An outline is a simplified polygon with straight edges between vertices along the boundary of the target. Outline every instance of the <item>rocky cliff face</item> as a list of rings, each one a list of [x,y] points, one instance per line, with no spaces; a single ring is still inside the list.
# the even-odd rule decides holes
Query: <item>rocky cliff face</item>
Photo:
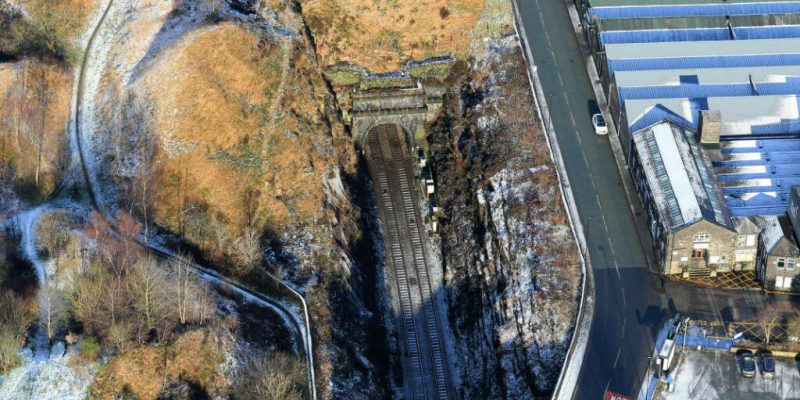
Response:
[[[441,236],[448,291],[450,321],[456,338],[465,398],[548,398],[559,373],[569,341],[576,312],[580,277],[579,259],[562,204],[555,170],[551,162],[530,91],[524,63],[514,36],[496,42],[486,57],[454,73],[455,81],[446,96],[443,114],[431,128],[430,147],[433,168],[438,187],[438,200],[443,209]]]

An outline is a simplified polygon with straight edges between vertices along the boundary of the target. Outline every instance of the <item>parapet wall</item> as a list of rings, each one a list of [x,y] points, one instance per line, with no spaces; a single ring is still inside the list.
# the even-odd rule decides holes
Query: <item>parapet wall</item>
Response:
[[[411,148],[421,143],[416,143],[425,138],[425,122],[435,117],[441,105],[441,91],[433,90],[429,93],[421,86],[413,88],[388,89],[373,91],[355,92],[351,94],[352,105],[350,113],[352,131],[358,144],[363,144],[367,134],[373,127],[383,124],[391,123],[399,125],[403,128],[407,136],[407,144]]]

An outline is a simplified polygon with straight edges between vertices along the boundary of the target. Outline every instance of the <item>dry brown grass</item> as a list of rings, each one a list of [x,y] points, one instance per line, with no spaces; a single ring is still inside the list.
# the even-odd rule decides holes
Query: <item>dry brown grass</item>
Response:
[[[177,202],[175,191],[167,189],[175,186],[170,181],[171,177],[182,177],[185,202],[205,203],[226,221],[237,223],[244,221],[242,191],[246,186],[234,165],[213,159],[221,152],[234,152],[236,146],[252,139],[259,130],[261,120],[257,109],[269,106],[269,90],[277,86],[279,75],[266,58],[280,55],[267,50],[259,50],[257,36],[232,24],[204,28],[191,34],[184,45],[168,52],[158,66],[148,73],[147,80],[148,91],[157,102],[157,124],[155,130],[163,140],[174,140],[195,150],[165,157],[159,184],[157,213],[164,219],[168,213],[169,205]]]
[[[450,55],[462,57],[468,54],[472,31],[484,8],[484,0],[302,0],[304,17],[316,40],[319,54],[324,65],[331,65],[341,61],[356,63],[376,72],[395,70],[406,60],[417,60],[440,55]]]
[[[98,375],[90,388],[93,399],[114,399],[126,390],[140,400],[155,400],[165,383],[179,379],[196,384],[208,393],[216,393],[227,385],[226,378],[217,372],[217,368],[224,360],[224,356],[219,346],[207,336],[205,331],[194,331],[183,336],[172,346],[137,348],[113,358]]]
[[[331,128],[321,118],[324,85],[308,54],[296,42],[287,56],[281,44],[261,40],[257,35],[234,24],[224,22],[218,25],[205,26],[190,33],[155,58],[136,88],[152,100],[156,119],[151,129],[159,139],[160,149],[156,155],[157,175],[154,187],[156,223],[169,227],[207,251],[225,253],[222,245],[236,239],[248,227],[261,231],[283,232],[289,227],[315,224],[323,218],[324,195],[322,178],[335,156],[329,133]],[[289,61],[288,75],[282,84],[285,56]],[[206,232],[200,235],[192,234],[190,224]],[[110,86],[120,80],[107,73]]]

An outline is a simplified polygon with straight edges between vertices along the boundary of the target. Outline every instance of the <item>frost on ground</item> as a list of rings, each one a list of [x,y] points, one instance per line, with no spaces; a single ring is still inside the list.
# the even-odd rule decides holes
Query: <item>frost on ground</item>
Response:
[[[312,315],[320,397],[342,392],[353,398],[380,398],[382,373],[372,362],[386,355],[364,356],[365,347],[379,347],[383,336],[375,334],[374,302],[359,292],[375,290],[369,285],[361,286],[360,264],[374,252],[368,235],[359,229],[360,208],[352,203],[353,181],[358,181],[353,146],[328,101],[331,95],[317,68],[314,47],[302,28],[302,20],[292,3],[224,1],[115,0],[89,57],[83,106],[82,135],[93,187],[102,208],[112,216],[118,210],[131,211],[139,221],[148,220],[151,231],[165,233],[160,237],[147,237],[171,249],[191,247],[208,267],[262,289],[270,287],[258,275],[264,267],[305,295]],[[249,243],[256,243],[256,256],[265,258],[252,273],[237,266]],[[359,256],[350,247],[366,247]],[[258,5],[258,12],[241,4]]]
[[[558,182],[529,88],[525,65],[514,36],[487,42],[485,58],[467,66],[456,87],[447,93],[444,105],[445,115],[434,124],[430,140],[434,172],[439,190],[437,199],[444,212],[441,233],[448,291],[449,313],[457,343],[457,351],[466,398],[549,398],[561,368],[571,336],[577,308],[581,275],[580,261],[560,196]]]
[[[79,358],[75,349],[71,348],[64,353],[64,345],[59,343],[53,347],[52,353],[34,357],[33,353],[30,348],[23,349],[20,353],[20,357],[23,361],[22,365],[12,370],[7,374],[0,376],[0,400],[82,400],[88,398],[88,389],[97,372],[98,365],[94,363],[86,363]]]
[[[727,352],[705,351],[689,351],[681,357],[674,379],[674,391],[667,391],[663,384],[654,397],[659,400],[683,400],[687,399],[724,400],[796,399],[800,391],[800,373],[798,373],[798,364],[795,360],[776,358],[775,378],[767,379],[757,372],[755,378],[745,378],[740,375],[737,365],[735,354]]]

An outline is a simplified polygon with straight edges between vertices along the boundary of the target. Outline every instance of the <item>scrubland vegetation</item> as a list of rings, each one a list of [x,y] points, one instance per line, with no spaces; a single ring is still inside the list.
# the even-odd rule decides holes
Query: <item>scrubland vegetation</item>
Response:
[[[485,0],[459,0],[455,1],[433,0],[414,1],[410,0],[391,1],[337,0],[302,0],[301,4],[306,22],[316,41],[318,54],[324,66],[330,66],[342,61],[357,64],[375,72],[397,71],[403,62],[410,60],[419,60],[437,56],[448,55],[464,58],[469,54],[469,46],[472,36],[472,30],[483,10]]]
[[[87,18],[96,6],[97,0],[19,0],[0,3],[0,43],[0,55],[13,58],[32,57],[48,63],[61,63],[69,65],[76,63],[80,56],[80,50],[75,42],[75,38],[85,26]],[[24,15],[13,7],[14,2],[20,5],[25,9]]]
[[[22,200],[39,201],[51,194],[58,184],[69,161],[69,150],[67,137],[72,84],[72,68],[77,62],[80,54],[77,39],[96,4],[96,0],[27,0],[15,2],[0,2],[0,61],[8,61],[0,64],[0,178],[4,188],[13,188],[13,193]],[[0,195],[0,206],[7,208],[14,203],[7,192]],[[24,13],[16,5],[24,6]]]
[[[119,216],[120,233],[114,236],[102,217],[93,212],[82,231],[77,231],[77,226],[68,226],[76,222],[59,213],[49,213],[44,216],[38,231],[40,253],[54,261],[55,273],[43,288],[45,301],[41,303],[41,321],[50,338],[75,333],[95,338],[105,347],[118,352],[123,352],[136,346],[151,343],[170,343],[180,331],[192,326],[203,326],[211,320],[215,312],[215,295],[207,283],[200,281],[190,269],[189,261],[161,261],[148,254],[133,240],[141,234],[142,225],[123,212]]]
[[[10,188],[21,200],[38,201],[51,194],[62,178],[69,161],[69,150],[67,134],[67,126],[69,119],[71,84],[72,80],[68,71],[57,65],[48,64],[34,59],[27,59],[14,63],[0,65],[0,164],[0,180],[5,188]]]
[[[18,365],[19,361],[17,352],[20,347],[24,345],[29,329],[35,321],[36,312],[35,299],[35,279],[29,265],[21,260],[16,247],[19,237],[19,230],[9,229],[0,234],[0,374]]]

